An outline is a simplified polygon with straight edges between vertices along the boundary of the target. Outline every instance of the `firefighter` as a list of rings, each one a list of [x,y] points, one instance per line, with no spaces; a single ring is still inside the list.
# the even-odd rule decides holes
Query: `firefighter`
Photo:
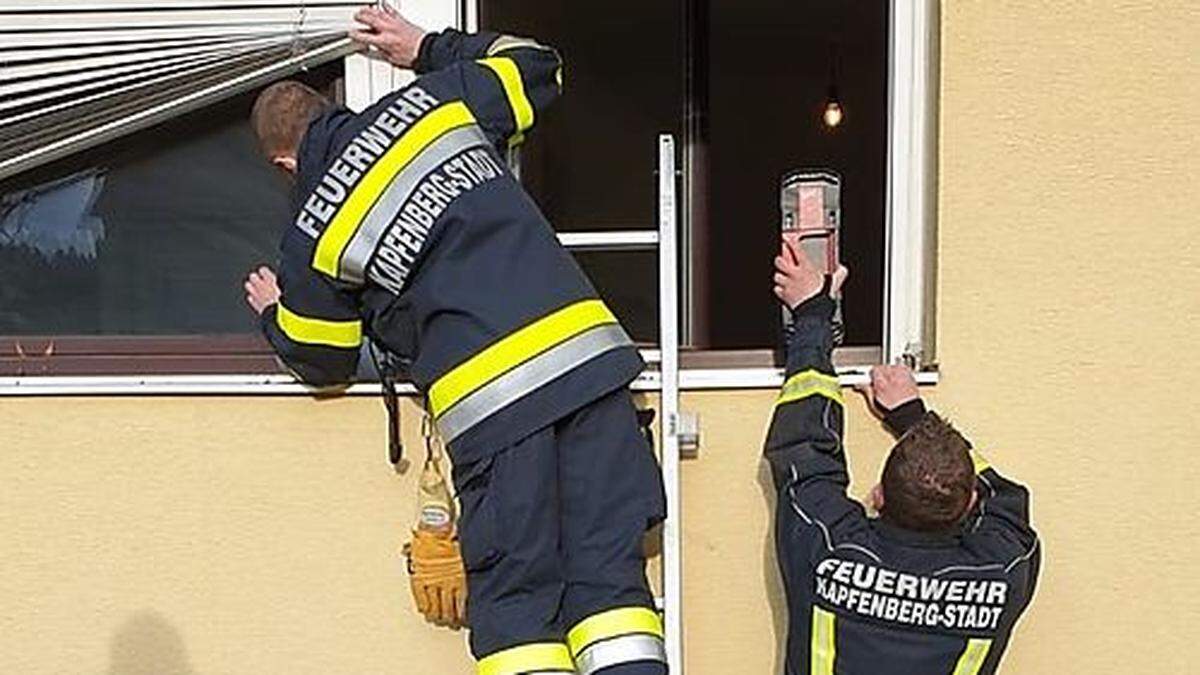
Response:
[[[843,266],[835,275],[822,275],[799,249],[784,241],[775,263],[774,292],[793,314],[787,342],[786,380],[774,410],[765,448],[777,495],[775,543],[789,609],[786,673],[886,675],[904,673],[971,675],[995,672],[1017,620],[1032,598],[1040,563],[1039,539],[1030,524],[1028,490],[1000,475],[951,425],[922,404],[912,372],[903,366],[875,367],[864,393],[897,439],[870,500],[879,517],[870,518],[861,504],[847,496],[848,473],[843,445],[843,397],[831,363],[831,324],[836,296],[847,274]]]
[[[294,221],[283,238],[278,277],[265,268],[252,273],[245,287],[271,345],[300,379],[315,385],[337,385],[351,380],[364,337],[409,361],[409,371],[453,460],[453,479],[461,505],[458,533],[467,577],[470,644],[481,674],[557,673],[666,674],[663,628],[646,581],[642,542],[645,531],[665,517],[659,466],[639,429],[628,386],[645,366],[632,342],[506,165],[503,157],[529,133],[561,90],[562,68],[557,52],[532,40],[490,33],[425,32],[392,10],[364,9],[356,18],[368,28],[354,36],[378,48],[394,66],[415,69],[417,80],[356,115],[294,81],[271,85],[257,101],[251,118],[269,161],[295,175],[297,200]],[[433,613],[455,618],[435,601]]]

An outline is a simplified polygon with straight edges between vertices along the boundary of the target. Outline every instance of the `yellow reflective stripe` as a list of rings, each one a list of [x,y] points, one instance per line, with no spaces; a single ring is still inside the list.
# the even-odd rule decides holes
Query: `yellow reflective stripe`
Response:
[[[835,615],[814,605],[812,615],[810,658],[810,675],[833,675],[836,652],[835,640],[836,636]]]
[[[518,67],[512,59],[503,57],[484,58],[478,62],[492,70],[500,80],[513,113],[516,126],[514,136],[518,136],[532,127],[534,122],[534,111],[531,103],[527,97]]]
[[[575,625],[568,633],[568,643],[571,653],[577,656],[590,645],[605,639],[632,634],[648,634],[664,639],[664,631],[661,618],[656,611],[643,607],[625,607],[605,611],[587,618]]]
[[[520,675],[526,673],[557,672],[574,673],[574,665],[567,647],[560,643],[532,643],[511,648],[488,656],[478,662],[478,675]]]
[[[971,448],[970,454],[973,464],[976,475],[977,474],[981,473],[987,469],[991,468],[990,462],[981,454]]]
[[[291,311],[279,302],[276,313],[276,323],[283,333],[293,341],[301,343],[346,348],[358,348],[362,341],[362,326],[360,320],[344,321],[333,321],[302,316]]]
[[[952,675],[976,675],[980,670],[992,644],[992,639],[970,639],[960,657]]]
[[[841,387],[836,377],[814,370],[806,370],[791,377],[783,385],[776,406],[807,398],[814,395],[819,395],[844,405]]]
[[[429,391],[430,408],[434,417],[438,417],[465,397],[499,376],[569,338],[600,325],[617,323],[616,318],[602,301],[594,299],[581,301],[563,308],[512,333],[478,353],[434,382]]]
[[[339,276],[341,258],[358,228],[372,207],[398,174],[431,143],[448,131],[475,122],[475,118],[463,102],[455,101],[440,106],[427,114],[397,140],[370,168],[343,203],[318,241],[312,263],[313,268],[335,278]]]

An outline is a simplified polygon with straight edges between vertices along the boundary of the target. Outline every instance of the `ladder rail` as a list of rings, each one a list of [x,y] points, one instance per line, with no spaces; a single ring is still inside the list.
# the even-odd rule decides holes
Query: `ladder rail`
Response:
[[[666,650],[669,667],[677,675],[683,672],[682,599],[682,548],[680,458],[678,430],[679,400],[678,240],[677,235],[678,214],[675,139],[670,134],[661,134],[658,145],[658,218],[660,354],[660,417],[661,461],[666,500],[667,515],[663,527],[662,592]]]

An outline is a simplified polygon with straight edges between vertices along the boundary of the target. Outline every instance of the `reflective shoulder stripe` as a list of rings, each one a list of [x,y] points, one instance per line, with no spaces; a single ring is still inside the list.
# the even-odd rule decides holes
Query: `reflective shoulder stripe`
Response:
[[[276,322],[281,331],[290,339],[299,343],[352,349],[360,347],[362,340],[362,326],[360,320],[344,321],[333,321],[302,316],[291,311],[280,302],[276,312]]]
[[[460,401],[492,380],[563,341],[599,325],[617,323],[616,318],[602,301],[593,299],[581,301],[567,306],[512,333],[476,354],[435,381],[429,389],[430,410],[434,417],[439,417]]]
[[[822,609],[814,604],[812,614],[810,660],[810,675],[832,675],[834,671],[834,666],[836,654],[836,634],[835,615]]]
[[[953,672],[953,675],[976,675],[980,670],[992,644],[992,639],[970,639],[960,657]]]
[[[811,369],[796,374],[789,378],[783,385],[776,406],[782,405],[816,395],[825,397],[839,404],[844,405],[841,387],[836,377]]]
[[[567,647],[560,643],[533,643],[514,647],[485,657],[478,662],[478,675],[522,675],[528,673],[575,673],[574,665]]]
[[[990,468],[991,468],[990,462],[980,453],[973,449],[971,449],[970,454],[973,464],[975,472],[977,475]]]
[[[531,39],[508,35],[502,35],[493,41],[486,51],[486,55],[490,57],[505,51],[518,48],[530,48],[550,51],[552,49]]]
[[[369,210],[342,253],[339,265],[339,276],[344,280],[360,284],[365,282],[368,264],[392,223],[398,220],[398,214],[431,172],[460,153],[475,147],[486,147],[489,143],[480,128],[474,124],[451,129],[425,146],[395,177]]]
[[[499,79],[504,90],[514,117],[515,127],[514,136],[519,136],[532,127],[534,122],[534,110],[525,90],[518,67],[511,58],[501,57],[488,57],[477,62],[493,71]]]
[[[607,639],[593,644],[575,657],[575,664],[578,675],[592,675],[606,669],[625,664],[639,662],[657,662],[665,664],[667,660],[663,639],[652,635],[636,634]]]
[[[663,639],[664,631],[661,617],[656,611],[643,607],[622,607],[598,613],[581,621],[569,630],[567,640],[572,653],[577,656],[592,644],[618,636],[637,634],[644,634]]]
[[[429,112],[402,135],[370,168],[339,208],[322,234],[315,248],[312,264],[313,268],[332,277],[339,277],[342,255],[368,212],[396,177],[425,147],[450,130],[475,123],[475,119],[463,101],[453,101],[442,105]]]

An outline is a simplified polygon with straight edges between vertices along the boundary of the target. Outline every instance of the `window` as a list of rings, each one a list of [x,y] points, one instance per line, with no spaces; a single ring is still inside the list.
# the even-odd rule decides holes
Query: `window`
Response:
[[[241,282],[251,267],[275,261],[280,236],[290,217],[291,187],[285,176],[262,161],[247,117],[257,91],[252,91],[17,175],[0,184],[0,266],[4,276],[0,301],[0,372],[19,374],[98,374],[235,372],[279,372],[242,298]],[[308,71],[299,77],[334,97],[342,74],[341,60]]]
[[[798,167],[831,167],[843,175],[843,257],[856,271],[845,302],[849,345],[842,362],[913,355],[926,365],[934,361],[932,333],[934,158],[936,5],[932,0],[760,2],[698,0],[618,6],[529,0],[413,0],[404,6],[423,25],[480,26],[539,37],[561,49],[566,59],[567,93],[522,148],[521,177],[559,231],[654,229],[657,197],[656,134],[670,132],[680,141],[683,332],[697,348],[757,348],[753,364],[766,365],[779,328],[765,273],[779,231],[778,184],[781,174]],[[70,75],[70,91],[82,86],[97,110],[147,111],[136,133],[86,135],[85,142],[61,144],[53,161],[12,167],[9,136],[0,142],[0,374],[277,373],[278,369],[243,308],[237,282],[250,264],[273,259],[288,186],[253,157],[244,121],[251,95],[229,95],[345,53],[345,41],[332,41],[358,2],[311,0],[305,3],[159,0],[133,14],[118,0],[95,12],[25,11],[16,25],[0,10],[9,37],[0,56],[30,65],[19,80],[0,80],[0,119],[12,111],[12,87],[41,83],[29,91],[62,103],[64,87],[44,78]],[[580,252],[576,256],[637,339],[652,343],[657,336],[656,257],[652,251]],[[331,87],[344,75],[346,102],[358,108],[405,81],[406,74],[358,55],[311,70],[308,78]],[[237,86],[195,97],[196,87],[219,83],[231,48],[232,12],[270,12],[262,37],[275,51],[230,73]],[[245,189],[235,196],[216,188],[220,209],[203,208],[204,163],[220,164]],[[201,46],[189,28],[145,21],[160,6],[190,13],[183,17],[223,36]],[[820,125],[820,109],[832,81],[845,109],[844,125],[830,132]],[[90,38],[38,32],[37,21],[59,24]],[[79,73],[65,44],[77,44],[93,61]],[[132,78],[112,93],[113,67]],[[729,354],[714,362],[739,366],[746,359]],[[172,49],[201,50],[180,63]],[[146,186],[168,182],[171,196]]]

